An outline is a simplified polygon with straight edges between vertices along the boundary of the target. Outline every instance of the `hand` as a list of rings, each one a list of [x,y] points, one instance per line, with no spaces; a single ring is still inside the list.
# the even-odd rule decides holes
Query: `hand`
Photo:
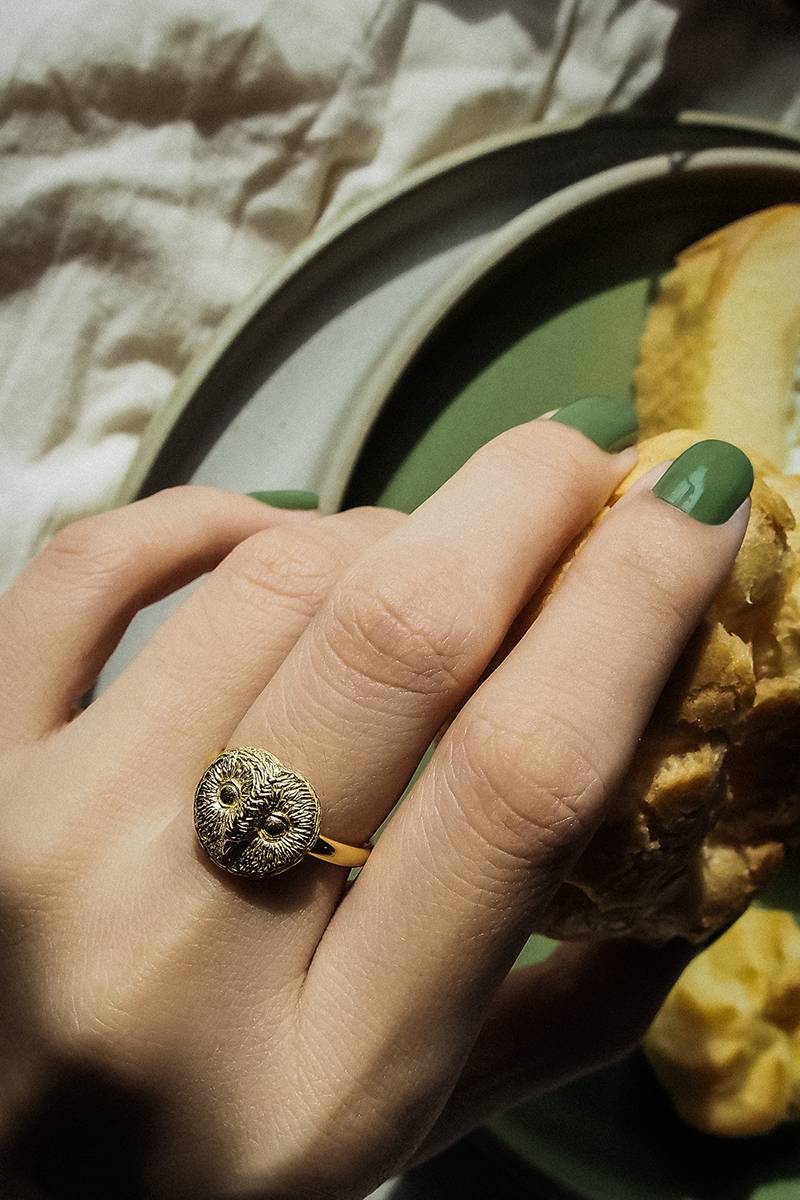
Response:
[[[410,517],[384,510],[354,510],[328,517],[274,512],[247,498],[203,488],[177,488],[67,527],[33,560],[0,602],[2,689],[0,873],[3,964],[0,1082],[7,1163],[40,1182],[76,1180],[69,1194],[353,1198],[461,1135],[492,1112],[620,1054],[636,1042],[691,950],[681,943],[655,949],[628,943],[562,947],[543,965],[509,972],[543,905],[601,821],[672,665],[730,567],[747,524],[747,503],[722,525],[704,525],[637,484],[595,531],[534,626],[476,689],[518,611],[633,464],[635,451],[607,454],[574,428],[542,418],[495,438]],[[211,756],[225,745],[261,745],[311,781],[322,800],[322,832],[343,842],[364,842],[390,812],[436,732],[468,695],[420,779],[391,819],[357,880],[348,888],[344,869],[312,859],[273,879],[248,884],[216,869],[197,846],[192,826],[192,793]],[[75,709],[138,608],[210,570],[119,677],[83,712]],[[54,1131],[74,1128],[74,1161],[59,1161]]]

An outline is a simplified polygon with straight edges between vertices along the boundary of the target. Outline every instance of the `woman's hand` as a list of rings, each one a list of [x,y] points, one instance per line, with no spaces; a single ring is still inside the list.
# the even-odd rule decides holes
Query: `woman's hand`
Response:
[[[0,881],[3,962],[0,1082],[7,1161],[39,1182],[77,1178],[74,1194],[289,1197],[360,1197],[393,1172],[447,1144],[492,1112],[621,1053],[634,1043],[690,952],[683,944],[652,950],[629,943],[563,947],[545,964],[508,973],[544,904],[600,822],[676,657],[729,569],[746,527],[747,504],[721,525],[706,525],[651,494],[653,476],[640,482],[596,530],[530,631],[473,693],[520,608],[633,464],[633,450],[609,454],[564,422],[540,419],[495,438],[410,517],[384,510],[354,510],[326,518],[270,511],[251,499],[209,489],[182,487],[68,526],[32,561],[0,603],[2,678]],[[311,781],[321,799],[323,834],[360,844],[383,822],[445,719],[469,695],[417,783],[391,820],[352,887],[344,869],[309,858],[287,873],[254,885],[218,872],[198,848],[191,823],[193,791],[210,758],[224,746],[261,745]],[[75,709],[138,608],[210,570],[130,665],[84,712]],[[74,1162],[56,1161],[54,1127],[74,1138]]]

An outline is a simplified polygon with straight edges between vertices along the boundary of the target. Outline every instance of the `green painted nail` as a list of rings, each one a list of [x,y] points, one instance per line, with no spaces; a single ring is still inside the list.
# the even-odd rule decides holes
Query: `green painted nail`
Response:
[[[675,460],[652,489],[654,495],[706,524],[718,525],[728,520],[748,496],[752,488],[754,476],[750,460],[739,448],[727,442],[716,440],[705,440],[690,447]]]
[[[315,493],[301,490],[276,490],[274,491],[257,491],[246,494],[263,503],[277,508],[301,510],[312,510],[319,507],[319,498]]]
[[[634,407],[629,403],[604,397],[584,397],[558,410],[551,419],[577,429],[603,450],[610,452],[622,450],[635,442],[638,432],[638,420]]]

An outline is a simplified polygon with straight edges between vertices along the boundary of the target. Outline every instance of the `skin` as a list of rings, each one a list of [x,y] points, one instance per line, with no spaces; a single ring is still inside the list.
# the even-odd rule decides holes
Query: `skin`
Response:
[[[71,1168],[80,1173],[92,1124],[79,1115],[94,1095],[104,1120],[121,1105],[120,1134],[107,1145],[151,1196],[352,1199],[455,1140],[493,1112],[610,1060],[633,1047],[691,951],[684,943],[649,948],[629,942],[563,946],[543,965],[508,973],[544,905],[601,820],[672,665],[730,567],[747,526],[748,503],[723,525],[705,526],[651,495],[652,474],[630,491],[591,537],[535,625],[477,687],[522,605],[631,467],[636,451],[607,455],[576,430],[541,419],[508,431],[483,448],[412,516],[364,508],[329,517],[274,511],[246,497],[206,488],[177,488],[69,526],[55,536],[0,600],[1,708],[0,785],[8,810],[0,841],[0,947],[5,978],[0,1047],[0,1129],[7,1159],[22,1176],[38,1169],[25,1146],[41,1145],[48,1102],[77,1113],[83,1148]],[[391,810],[428,744],[457,708],[427,770],[394,816],[352,887],[345,870],[313,859],[258,885],[215,870],[196,845],[190,812],[193,790],[210,757],[225,745],[263,745],[311,781],[322,799],[323,832],[345,843],[366,841]],[[123,673],[84,711],[78,704],[136,611],[202,573],[204,577]]]

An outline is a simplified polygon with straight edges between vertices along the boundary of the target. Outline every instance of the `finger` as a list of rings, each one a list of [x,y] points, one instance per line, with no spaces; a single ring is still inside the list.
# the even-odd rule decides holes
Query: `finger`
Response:
[[[448,711],[480,675],[524,601],[570,540],[593,517],[635,459],[635,452],[607,454],[578,432],[560,423],[540,420],[510,431],[483,448],[436,494],[358,559],[336,584],[316,617],[229,737],[228,744],[263,746],[311,781],[321,798],[324,835],[346,842],[363,842],[385,818]],[[268,973],[269,961],[242,948],[246,939],[259,931],[242,921],[239,888],[187,851],[195,842],[189,798],[205,763],[183,784],[181,808],[154,854],[161,871],[182,876],[186,906],[211,898],[217,920],[229,922],[226,954],[251,957]],[[304,971],[346,883],[347,872],[309,858],[297,869],[268,882],[270,904],[304,905],[302,919],[287,923],[285,937],[297,971]],[[281,935],[273,931],[272,953]]]
[[[633,451],[612,456],[563,423],[539,420],[506,432],[475,454],[465,466],[405,522],[363,555],[338,584],[302,640],[232,733],[231,744],[263,745],[312,782],[324,803],[325,832],[338,840],[362,842],[384,819],[445,716],[475,682],[497,648],[519,608],[572,538],[589,522],[631,466]]]
[[[130,766],[132,787],[154,798],[149,810],[161,824],[181,807],[209,760],[222,748],[240,719],[294,645],[342,572],[375,541],[408,518],[390,509],[360,508],[334,515],[260,531],[239,544],[166,619],[137,656],[82,716],[77,735],[87,747],[97,738],[114,747],[116,768],[123,776]],[[125,786],[116,787],[123,808],[140,822],[141,807],[129,805]],[[179,754],[142,754],[142,746],[180,747]],[[130,712],[136,712],[136,729],[131,729]]]
[[[366,956],[370,968],[349,985],[355,1010],[380,1012],[374,1036],[389,1038],[397,1021],[415,1032],[415,1055],[441,1053],[441,1025],[450,1026],[454,1056],[511,966],[542,908],[590,837],[619,786],[657,698],[685,642],[728,574],[746,527],[749,505],[744,505],[723,525],[706,525],[651,494],[652,475],[617,504],[580,551],[553,597],[515,649],[473,696],[449,728],[415,790],[396,813],[323,936],[305,983],[310,1005],[321,1003],[319,984],[345,971],[354,954]],[[735,483],[734,496],[749,489],[752,472]],[[671,470],[681,473],[690,451]]]
[[[639,1043],[674,983],[695,954],[697,948],[682,939],[675,939],[661,946],[650,946],[627,939],[591,945],[563,943],[542,963],[512,970],[491,1002],[485,1021],[454,1090],[438,1120],[414,1158],[414,1165],[440,1151],[494,1115],[623,1057]]]
[[[278,511],[239,494],[204,487],[176,487],[118,509],[83,518],[61,529],[26,567],[0,600],[0,643],[4,648],[3,696],[4,720],[3,738],[10,742],[38,737],[72,717],[74,704],[92,685],[135,613],[217,564],[238,542],[267,527],[311,521],[309,514]]]

